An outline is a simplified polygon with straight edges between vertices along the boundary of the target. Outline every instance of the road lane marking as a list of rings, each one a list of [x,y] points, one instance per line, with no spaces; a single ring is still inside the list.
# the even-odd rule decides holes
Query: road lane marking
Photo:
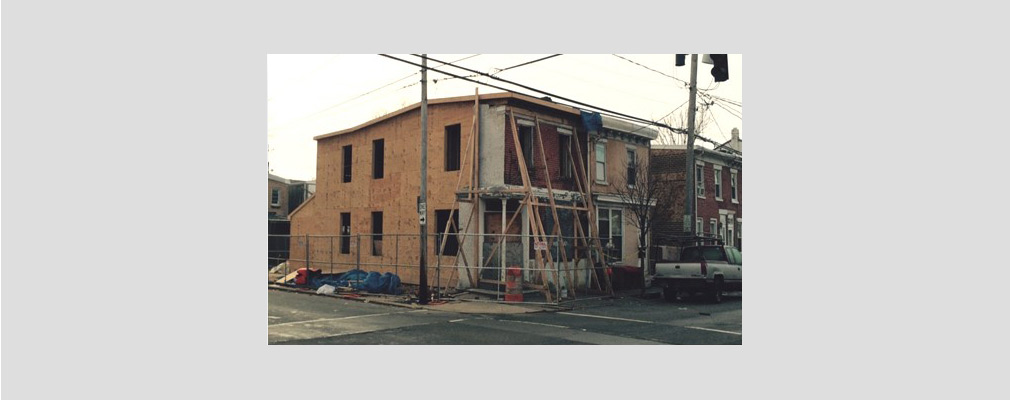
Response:
[[[595,318],[615,320],[635,322],[651,324],[655,322],[639,320],[614,317],[601,316],[597,315],[582,314],[566,312],[558,312],[557,314],[571,315],[576,316],[590,317]]]
[[[742,335],[742,333],[740,332],[727,331],[714,329],[698,327],[690,326],[685,326],[685,328],[695,329],[723,333],[738,335]]]
[[[282,317],[274,316],[268,316],[268,319],[278,319]]]
[[[463,321],[466,319],[455,319],[457,320],[453,320],[447,321],[451,323]]]
[[[527,324],[544,326],[553,327],[557,328],[568,329],[568,327],[564,326],[550,324],[531,322],[527,321],[511,320],[499,320],[497,321],[510,322],[514,322]]]
[[[333,318],[325,318],[303,321],[297,321],[293,322],[281,323],[270,325],[270,327],[285,326],[289,325],[328,321],[346,320],[350,319],[389,315],[416,312],[427,311],[422,309],[423,310],[415,310],[399,312],[382,313],[374,314],[360,315],[343,317]]]

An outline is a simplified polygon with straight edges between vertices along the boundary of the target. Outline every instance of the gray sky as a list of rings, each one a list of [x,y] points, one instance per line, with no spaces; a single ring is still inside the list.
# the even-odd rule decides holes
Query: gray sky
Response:
[[[306,180],[315,178],[316,146],[313,136],[348,128],[420,101],[420,68],[376,55],[267,55],[268,159],[272,172],[285,178]],[[690,57],[686,66],[674,67],[674,54],[619,54],[623,59],[611,54],[573,54],[559,56],[498,73],[497,77],[610,110],[652,120],[659,119],[676,109],[675,116],[687,108],[688,90],[686,84],[690,76]],[[706,93],[731,101],[721,101],[705,110],[712,120],[702,135],[720,142],[729,140],[731,128],[739,128],[743,137],[742,108],[729,102],[742,103],[742,55],[729,54],[729,81],[715,83],[710,73],[711,65],[698,62],[698,87]],[[429,57],[488,73],[547,56],[531,54],[479,54],[430,54]],[[476,86],[482,94],[502,91],[429,71],[428,99],[473,95]],[[539,97],[543,95],[484,77],[472,79]],[[428,66],[465,76],[469,73],[429,60]],[[420,63],[420,58],[402,54],[395,57]],[[699,100],[699,110],[705,109]]]

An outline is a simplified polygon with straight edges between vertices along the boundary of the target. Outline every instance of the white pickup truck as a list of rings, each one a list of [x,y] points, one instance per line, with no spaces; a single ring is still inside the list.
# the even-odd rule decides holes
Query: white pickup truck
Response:
[[[677,262],[665,262],[656,264],[653,284],[663,287],[664,298],[670,301],[675,300],[679,293],[704,293],[715,302],[722,302],[722,291],[742,291],[742,253],[734,247],[718,245],[684,246]]]

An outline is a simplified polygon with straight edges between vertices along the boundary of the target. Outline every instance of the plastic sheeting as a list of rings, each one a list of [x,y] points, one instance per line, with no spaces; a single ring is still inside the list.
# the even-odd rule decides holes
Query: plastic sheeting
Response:
[[[348,287],[373,293],[400,294],[402,291],[400,278],[396,275],[388,272],[381,274],[377,272],[368,272],[361,270],[352,270],[345,273],[332,275],[325,274],[312,277],[305,286],[316,289],[326,285],[337,287]]]

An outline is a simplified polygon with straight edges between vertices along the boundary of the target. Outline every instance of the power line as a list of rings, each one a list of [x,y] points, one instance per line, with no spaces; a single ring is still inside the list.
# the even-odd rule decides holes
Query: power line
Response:
[[[658,73],[662,75],[678,81],[682,83],[689,87],[690,83],[680,79],[662,72],[649,67],[629,59],[616,54],[611,54],[614,56],[622,59],[651,71]]]
[[[331,110],[335,108],[357,99],[376,92],[387,87],[414,76],[420,72],[416,72],[403,77],[372,90],[353,97],[336,104],[306,115],[297,119],[288,122],[275,128],[285,127],[293,123],[302,121],[313,117],[317,115]],[[461,58],[451,62],[460,62],[480,55],[482,54],[475,54]],[[415,82],[415,83],[400,87],[397,91],[414,86],[420,82]],[[331,59],[326,62],[333,61]]]
[[[439,62],[452,67],[485,76],[495,80],[503,82],[552,97],[560,99],[586,107],[598,110],[602,114],[642,123],[664,127],[676,132],[683,132],[683,129],[671,127],[665,124],[621,113],[585,103],[524,85],[467,68],[459,66],[428,57],[431,61]],[[493,85],[472,80],[453,74],[432,68],[427,68],[436,72],[495,88],[508,92],[522,94],[515,91],[503,88]],[[413,65],[419,66],[421,65],[412,62],[384,54],[379,54],[385,57]],[[699,139],[715,144],[719,143],[707,138],[696,135]]]
[[[713,102],[717,105],[725,110],[730,114],[739,119],[742,120],[742,116],[738,115],[721,104],[722,103],[717,102]]]
[[[548,56],[534,60],[519,64],[508,67],[507,68],[498,70],[495,74],[499,73],[515,68],[531,64],[548,59],[562,55],[563,54],[555,54]]]

